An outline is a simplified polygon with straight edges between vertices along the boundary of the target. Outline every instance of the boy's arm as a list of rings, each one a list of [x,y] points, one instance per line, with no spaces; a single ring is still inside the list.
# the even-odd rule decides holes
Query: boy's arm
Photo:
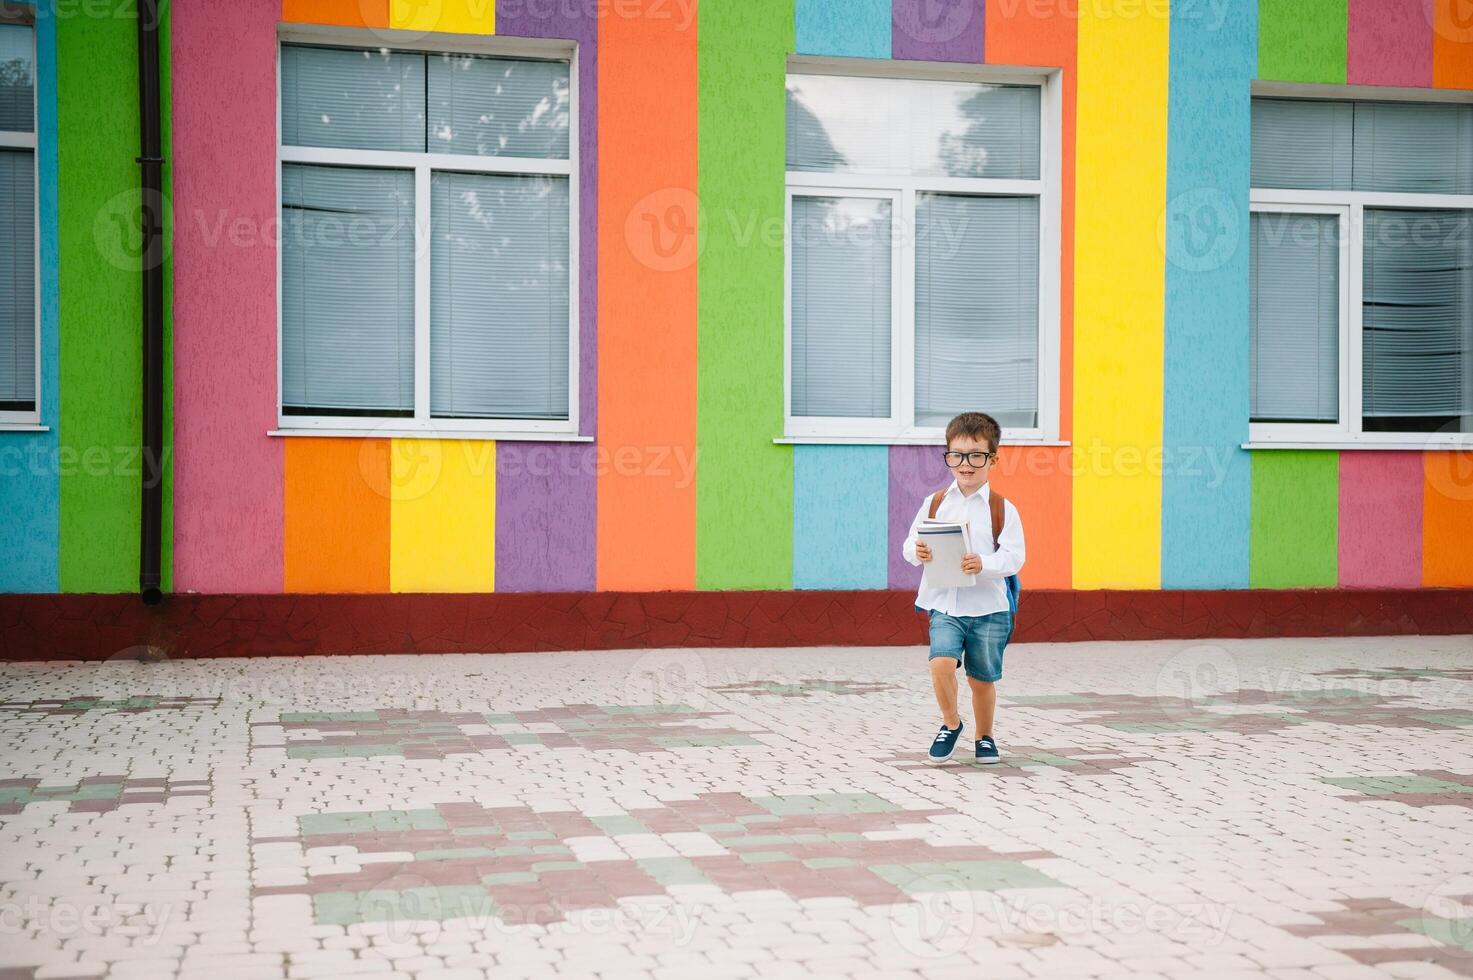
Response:
[[[1024,535],[1020,517],[1011,502],[1006,502],[1004,510],[1004,523],[999,537],[997,551],[993,554],[979,555],[983,567],[978,577],[985,579],[1002,579],[1018,573],[1024,563],[1026,555]]]
[[[920,566],[922,563],[916,555],[916,541],[920,524],[927,513],[929,497],[920,506],[903,542],[902,547],[902,555],[906,561],[914,566]]]

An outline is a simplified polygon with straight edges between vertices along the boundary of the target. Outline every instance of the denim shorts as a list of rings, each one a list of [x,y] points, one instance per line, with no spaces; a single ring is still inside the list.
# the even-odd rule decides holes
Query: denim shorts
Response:
[[[934,610],[929,610],[930,651],[929,659],[944,657],[955,659],[959,666],[964,666],[967,677],[984,682],[995,682],[1001,679],[1004,651],[1012,631],[1013,614],[1007,610],[982,616],[953,616]]]

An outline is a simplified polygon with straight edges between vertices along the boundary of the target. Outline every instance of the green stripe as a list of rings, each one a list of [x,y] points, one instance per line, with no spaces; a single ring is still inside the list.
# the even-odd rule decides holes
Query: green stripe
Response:
[[[699,178],[704,246],[699,266],[698,391],[697,587],[702,589],[787,588],[792,587],[793,465],[791,448],[771,443],[782,432],[784,396],[784,264],[785,110],[783,93],[786,55],[794,49],[794,0],[746,0],[701,5],[699,29]]]
[[[1339,454],[1334,451],[1265,450],[1253,453],[1252,476],[1252,511],[1250,561],[1250,586],[1256,588],[1334,587],[1337,583],[1338,485]]]
[[[1347,0],[1259,0],[1258,79],[1309,83],[1342,84],[1346,83],[1347,44]]]
[[[92,15],[58,19],[58,109],[60,190],[59,195],[60,369],[60,584],[62,592],[126,592],[137,588],[139,537],[139,457],[141,346],[141,289],[138,265],[138,138],[136,34],[132,0],[110,0],[88,8]]]

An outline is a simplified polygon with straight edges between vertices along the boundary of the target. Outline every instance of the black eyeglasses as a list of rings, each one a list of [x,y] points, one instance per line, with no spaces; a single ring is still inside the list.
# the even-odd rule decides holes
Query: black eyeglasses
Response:
[[[959,467],[964,460],[973,467],[980,467],[996,458],[996,452],[974,452],[964,453],[956,451],[947,451],[942,454],[947,467],[954,468]]]

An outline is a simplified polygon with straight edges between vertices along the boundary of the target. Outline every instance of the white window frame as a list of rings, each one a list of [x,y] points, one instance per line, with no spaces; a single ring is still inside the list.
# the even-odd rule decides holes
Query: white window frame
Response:
[[[784,430],[781,443],[934,444],[944,440],[944,427],[915,425],[915,215],[917,194],[929,192],[955,193],[973,196],[1036,196],[1039,202],[1039,258],[1038,425],[1027,428],[1004,426],[1003,444],[1059,444],[1060,338],[1060,263],[1061,85],[1058,71],[1006,66],[903,64],[857,59],[791,57],[786,74],[812,74],[1029,85],[1040,87],[1040,176],[1035,179],[966,178],[906,175],[901,176],[832,172],[786,171],[784,276]],[[897,203],[893,208],[891,408],[890,418],[812,417],[792,415],[792,197],[797,196],[889,197]]]
[[[1366,208],[1459,209],[1473,211],[1473,195],[1251,188],[1250,212],[1341,214],[1341,270],[1339,423],[1249,423],[1249,448],[1425,449],[1430,448],[1473,449],[1473,433],[1363,432],[1363,301],[1364,221]],[[1334,101],[1402,101],[1418,103],[1473,102],[1473,92],[1348,86],[1299,85],[1254,82],[1252,97],[1315,99]]]
[[[580,311],[579,52],[576,43],[537,39],[455,36],[424,36],[417,32],[328,28],[298,25],[278,30],[276,78],[277,104],[277,215],[280,210],[283,165],[295,163],[387,168],[413,172],[415,184],[415,341],[413,417],[357,417],[286,415],[283,409],[282,248],[277,248],[277,428],[270,435],[363,436],[421,438],[480,438],[501,440],[590,441],[592,437],[579,435]],[[430,406],[431,174],[436,171],[475,174],[547,175],[567,178],[569,193],[569,343],[568,416],[567,420],[433,418]],[[298,43],[429,53],[449,53],[568,61],[570,76],[569,159],[520,158],[296,146],[281,142],[281,46]]]
[[[38,140],[40,85],[38,65],[37,36],[35,24],[27,24],[31,31],[32,44],[33,100],[32,129],[28,132],[0,131],[0,149],[29,151],[33,167],[33,259],[34,281],[33,295],[34,315],[34,408],[30,411],[0,411],[0,431],[44,431],[41,414],[43,392],[42,295],[39,144]]]

